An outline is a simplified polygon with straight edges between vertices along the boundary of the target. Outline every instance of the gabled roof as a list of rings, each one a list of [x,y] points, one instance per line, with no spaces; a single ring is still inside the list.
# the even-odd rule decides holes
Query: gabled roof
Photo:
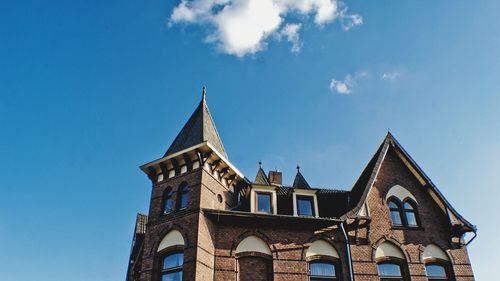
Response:
[[[259,163],[259,169],[256,175],[254,182],[255,184],[266,185],[270,185],[269,181],[263,169],[262,168],[261,163]]]
[[[309,184],[307,182],[303,176],[300,172],[300,168],[298,167],[297,167],[297,172],[294,181],[292,185],[295,188],[300,188],[309,189],[311,188]]]
[[[469,222],[458,213],[445,198],[432,181],[416,163],[389,131],[383,142],[365,168],[351,190],[350,207],[350,211],[346,213],[343,217],[355,217],[363,205],[368,194],[377,176],[386,155],[389,149],[393,149],[402,157],[406,160],[405,164],[409,165],[410,169],[414,172],[418,174],[419,180],[423,181],[424,186],[432,190],[442,204],[446,206],[447,210],[446,212],[450,212],[465,226],[466,230],[476,232],[476,227]]]
[[[204,87],[202,98],[198,106],[172,143],[163,157],[170,155],[206,141],[212,145],[215,149],[227,159],[228,158],[221,140],[207,105],[205,95],[205,89]]]

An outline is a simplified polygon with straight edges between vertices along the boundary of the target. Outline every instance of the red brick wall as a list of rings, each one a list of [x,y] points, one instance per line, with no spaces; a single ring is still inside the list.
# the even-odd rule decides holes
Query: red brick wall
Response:
[[[238,269],[239,281],[268,281],[269,270],[270,268],[269,261],[263,258],[259,257],[251,256],[243,257],[238,259]]]
[[[345,244],[341,230],[333,224],[329,227],[320,226],[316,223],[285,220],[271,220],[232,218],[207,218],[199,208],[228,209],[235,204],[235,196],[211,174],[200,168],[153,186],[147,231],[145,240],[140,281],[160,280],[154,279],[160,258],[156,253],[158,243],[172,229],[177,229],[182,233],[186,242],[184,266],[184,280],[220,280],[225,281],[258,280],[262,275],[257,259],[245,258],[238,259],[234,251],[239,242],[249,235],[256,235],[268,244],[272,252],[272,273],[274,281],[308,281],[308,269],[305,252],[310,244],[317,239],[323,239],[331,243],[337,250],[341,259],[341,275],[344,280],[349,280]],[[389,150],[375,183],[367,198],[371,219],[371,223],[350,221],[348,226],[355,277],[355,281],[379,280],[374,255],[377,245],[383,241],[388,240],[401,247],[407,257],[408,267],[413,281],[426,280],[424,264],[421,259],[421,254],[425,246],[431,243],[436,244],[446,251],[451,256],[457,281],[466,280],[474,280],[472,270],[465,247],[452,247],[449,242],[450,231],[448,219],[428,194],[426,190],[393,151]],[[392,228],[388,208],[383,199],[388,189],[397,184],[403,186],[417,198],[421,228],[412,230]],[[161,204],[163,191],[169,186],[175,191],[183,181],[188,182],[190,189],[187,209],[174,212],[170,215],[164,215]],[[246,273],[238,279],[237,275],[242,266],[256,269],[251,273]],[[223,202],[218,202],[217,195],[221,195]]]
[[[424,264],[421,259],[422,250],[429,244],[436,244],[448,253],[453,259],[456,280],[474,280],[472,271],[465,247],[455,248],[450,245],[450,230],[448,218],[426,191],[393,150],[389,149],[373,187],[368,196],[367,200],[371,218],[369,237],[366,236],[367,228],[357,234],[368,239],[365,245],[355,245],[351,248],[353,257],[353,264],[356,280],[379,280],[374,255],[377,243],[387,240],[391,241],[400,246],[408,257],[409,271],[414,281],[426,280]],[[419,216],[421,223],[421,229],[397,229],[392,227],[389,210],[384,198],[388,190],[395,185],[401,185],[414,195],[418,203]],[[349,232],[351,237],[355,237],[355,230]]]

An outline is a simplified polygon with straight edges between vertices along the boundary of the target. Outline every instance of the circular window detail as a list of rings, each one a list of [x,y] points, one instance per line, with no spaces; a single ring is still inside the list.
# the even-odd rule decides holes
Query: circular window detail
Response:
[[[223,202],[223,199],[221,194],[218,194],[217,197],[218,202],[221,203]]]

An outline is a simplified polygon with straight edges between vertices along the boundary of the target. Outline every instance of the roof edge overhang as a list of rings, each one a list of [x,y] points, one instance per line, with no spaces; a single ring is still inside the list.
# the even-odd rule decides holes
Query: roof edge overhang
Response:
[[[284,219],[300,221],[307,221],[311,222],[318,221],[336,223],[340,223],[344,221],[342,219],[336,218],[312,217],[294,216],[290,215],[272,214],[258,213],[239,211],[219,210],[215,209],[203,208],[202,210],[205,214],[212,215],[232,217],[241,217],[252,218],[267,219],[271,220],[276,219]]]
[[[140,169],[147,174],[148,170],[148,168],[153,166],[171,159],[171,158],[175,158],[181,156],[185,153],[198,149],[205,147],[207,147],[216,154],[218,158],[219,158],[223,161],[237,174],[241,177],[243,178],[245,177],[242,172],[237,169],[230,161],[214,148],[215,147],[208,142],[209,141],[205,141],[201,143],[190,147],[180,151],[166,156],[152,161],[147,163],[140,166]]]
[[[207,160],[210,166],[210,163],[217,163],[214,167],[222,167],[224,171],[224,177],[232,183],[236,184],[241,181],[248,181],[241,171],[236,167],[210,143],[206,141],[187,148],[180,151],[155,160],[138,167],[155,183],[159,174],[164,174],[172,169],[178,168],[180,165],[184,165],[190,161],[197,161],[192,159],[198,159],[200,166],[206,165]]]

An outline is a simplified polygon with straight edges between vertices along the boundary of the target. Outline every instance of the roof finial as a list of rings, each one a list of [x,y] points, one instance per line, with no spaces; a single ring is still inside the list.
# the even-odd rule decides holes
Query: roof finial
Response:
[[[262,167],[262,163],[263,162],[259,161],[259,166],[260,170]]]
[[[205,100],[206,96],[206,86],[204,85],[202,89],[202,99]]]
[[[299,171],[300,173],[300,166],[298,164],[296,168],[298,173]]]

